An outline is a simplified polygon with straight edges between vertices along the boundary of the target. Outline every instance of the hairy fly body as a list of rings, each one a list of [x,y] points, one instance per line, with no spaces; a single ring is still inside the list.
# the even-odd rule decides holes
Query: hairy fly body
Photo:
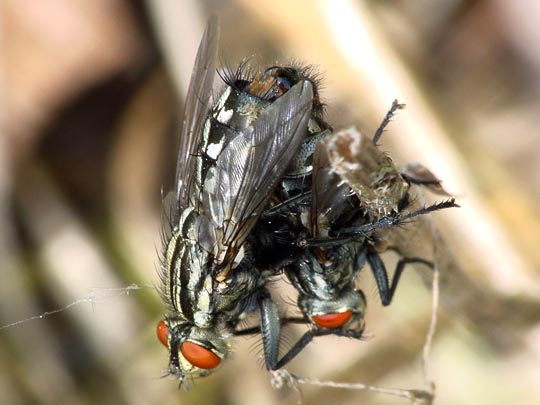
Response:
[[[367,261],[375,278],[383,305],[390,305],[405,264],[418,263],[431,267],[433,263],[423,258],[413,256],[417,251],[408,248],[414,245],[407,237],[417,237],[417,226],[426,225],[425,214],[438,210],[457,206],[453,199],[426,207],[419,206],[410,189],[411,184],[424,184],[441,191],[440,182],[423,167],[416,165],[407,166],[408,175],[401,173],[386,155],[377,148],[376,143],[384,127],[399,105],[395,103],[373,139],[350,139],[362,135],[353,129],[339,132],[318,145],[314,156],[310,200],[308,205],[296,205],[290,209],[296,213],[292,216],[296,234],[303,232],[307,235],[302,250],[298,252],[295,259],[284,266],[286,275],[299,292],[298,302],[303,318],[295,321],[309,323],[313,325],[279,362],[278,367],[282,367],[302,350],[314,337],[331,334],[360,339],[363,333],[366,302],[364,295],[356,284],[356,277]],[[391,281],[380,255],[380,244],[383,234],[390,243],[384,247],[396,250],[402,255]],[[410,226],[401,226],[413,217],[415,223]],[[423,240],[417,244],[430,244],[431,240]],[[360,148],[356,143],[361,141],[367,143]]]
[[[309,180],[313,151],[317,142],[331,132],[321,119],[322,105],[319,100],[315,81],[306,69],[287,67],[271,67],[261,74],[245,74],[242,66],[238,71],[221,74],[226,85],[212,104],[210,97],[216,68],[218,36],[217,20],[210,20],[199,48],[187,96],[179,149],[175,191],[169,212],[170,233],[166,240],[161,268],[162,296],[169,308],[169,312],[157,327],[158,338],[169,350],[169,373],[176,376],[186,386],[185,378],[204,376],[215,370],[230,352],[230,337],[252,332],[238,330],[238,323],[250,313],[259,310],[266,362],[268,369],[276,368],[280,335],[280,321],[276,307],[264,285],[276,269],[259,251],[273,235],[273,231],[264,232],[264,226],[256,225],[261,221],[269,225],[270,219],[262,220],[261,216],[269,207],[292,196],[302,196],[303,183]]]

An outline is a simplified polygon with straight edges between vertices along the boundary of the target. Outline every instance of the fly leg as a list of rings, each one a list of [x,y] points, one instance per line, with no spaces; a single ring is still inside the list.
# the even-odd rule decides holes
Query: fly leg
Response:
[[[257,326],[234,332],[234,336],[241,336],[259,333],[262,333],[264,349],[265,361],[267,369],[272,370],[276,370],[281,368],[295,357],[312,341],[314,337],[332,334],[339,334],[342,336],[354,337],[347,335],[341,334],[342,331],[338,330],[322,329],[315,329],[307,331],[283,357],[278,362],[277,358],[278,356],[279,342],[268,342],[265,338],[265,333],[261,331],[261,326]],[[270,347],[275,343],[277,347]]]
[[[259,307],[261,331],[263,342],[265,361],[266,366],[268,370],[276,370],[282,367],[296,356],[315,336],[334,334],[338,334],[351,337],[354,331],[339,331],[338,333],[334,330],[311,330],[305,333],[302,337],[285,355],[282,359],[278,361],[281,324],[276,304],[271,300],[270,294],[264,289],[259,298]],[[304,323],[307,321],[303,318],[285,318],[287,323]]]
[[[282,368],[299,354],[315,337],[322,336],[333,335],[357,339],[361,339],[363,332],[363,328],[359,330],[351,329],[322,329],[319,328],[308,330],[295,344],[276,364],[272,370],[276,370]]]
[[[241,336],[252,335],[261,333],[261,325],[238,330],[236,330],[232,333],[236,336]],[[301,324],[309,324],[309,322],[306,318],[302,317],[287,317],[285,318],[280,318],[280,322],[281,326],[286,325],[290,323]]]
[[[265,361],[266,366],[268,370],[275,370],[278,362],[280,336],[281,326],[278,310],[276,305],[272,300],[268,290],[262,289],[259,294],[258,300],[259,304],[260,327],[262,336]]]
[[[322,336],[333,335],[356,339],[360,339],[363,333],[363,329],[311,329],[304,333],[302,337],[294,344],[282,358],[278,360],[280,332],[280,326],[288,323],[309,324],[308,319],[301,317],[291,317],[280,319],[278,315],[277,308],[271,299],[269,293],[265,292],[260,299],[259,309],[261,321],[261,325],[235,331],[234,336],[242,336],[262,333],[265,361],[268,370],[276,370],[282,368],[299,354],[315,337]]]
[[[265,363],[268,370],[274,370],[278,361],[281,326],[281,322],[276,304],[272,301],[270,293],[266,289],[262,288],[257,294],[257,298],[260,322],[258,326],[233,331],[234,336],[243,336],[261,333],[262,337]]]
[[[410,220],[416,217],[428,214],[432,212],[448,208],[459,207],[456,203],[454,199],[444,201],[427,206],[405,214],[389,214],[378,219],[374,222],[359,226],[339,229],[338,236],[319,238],[305,238],[297,240],[297,245],[304,248],[311,247],[336,247],[348,242],[360,241],[371,233],[380,229],[406,224]]]
[[[261,218],[271,217],[273,215],[282,211],[289,210],[291,206],[294,206],[295,204],[304,203],[311,197],[311,189],[303,190],[303,191],[297,195],[293,197],[291,197],[280,203],[279,203],[268,209],[261,215]]]
[[[234,336],[241,336],[252,335],[256,334],[261,333],[261,327],[259,326],[253,326],[255,327],[245,328],[247,329],[236,330],[233,332]]]
[[[384,264],[384,263],[378,253],[371,246],[367,245],[366,250],[366,258],[372,270],[373,275],[376,281],[381,301],[384,306],[388,306],[391,302],[404,269],[407,264],[420,263],[432,268],[433,268],[433,263],[424,259],[418,258],[401,258],[398,262],[391,283],[389,280],[388,273]]]
[[[389,123],[397,110],[405,108],[405,104],[401,104],[396,100],[394,100],[390,109],[387,113],[383,120],[376,131],[373,137],[373,143],[376,145],[382,135],[383,132],[385,128]]]

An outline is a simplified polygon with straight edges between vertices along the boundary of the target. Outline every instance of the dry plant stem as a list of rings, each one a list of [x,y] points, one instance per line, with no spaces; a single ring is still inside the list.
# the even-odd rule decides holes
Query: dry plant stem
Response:
[[[435,386],[434,382],[430,379],[428,367],[429,361],[429,357],[437,324],[437,318],[440,294],[439,283],[439,269],[435,263],[433,272],[432,291],[432,309],[430,323],[426,337],[422,353],[421,365],[424,384],[425,389],[434,397]]]
[[[298,385],[305,384],[323,387],[367,391],[382,394],[396,396],[409,399],[412,404],[421,404],[430,405],[433,401],[433,393],[423,390],[391,388],[380,387],[358,383],[342,383],[302,377],[288,372],[287,370],[280,370],[272,371],[272,384],[274,388],[279,388],[286,384],[299,392]]]

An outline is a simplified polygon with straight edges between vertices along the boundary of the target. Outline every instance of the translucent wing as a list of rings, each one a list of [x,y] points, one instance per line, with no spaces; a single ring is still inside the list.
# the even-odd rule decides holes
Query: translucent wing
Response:
[[[418,257],[430,261],[434,261],[434,227],[429,215],[425,215],[414,218],[412,222],[399,227],[392,227],[387,229],[383,229],[378,232],[379,236],[383,238],[386,244],[391,248],[397,251],[402,257]],[[422,192],[418,186],[412,186],[408,192],[411,203],[406,209],[405,212],[411,212],[418,209],[426,205]]]
[[[326,142],[321,142],[317,144],[313,157],[312,192],[310,219],[311,224],[310,235],[314,237],[326,237],[329,226],[343,211],[348,206],[346,201],[350,196],[350,188],[347,183],[343,181],[335,171],[330,164],[326,148]]]
[[[418,163],[411,163],[401,166],[399,169],[402,177],[406,179],[410,182],[416,184],[421,185],[429,189],[433,193],[445,196],[453,196],[449,192],[444,189],[442,185],[442,181],[435,176],[431,171],[424,166]]]
[[[232,140],[216,161],[216,170],[215,187],[203,190],[203,207],[204,215],[212,220],[216,228],[222,229],[218,250],[232,252],[241,245],[267,204],[272,192],[303,140],[311,113],[313,90],[310,82],[304,81],[299,83],[263,111],[252,125]],[[234,258],[229,256],[225,260]]]
[[[178,207],[172,214],[176,215],[190,204],[190,200],[196,190],[193,190],[195,179],[195,164],[194,157],[202,135],[204,122],[208,111],[216,67],[219,33],[219,25],[216,17],[209,20],[198,50],[186,98],[180,141],[176,173],[176,195]],[[173,222],[178,218],[172,218]]]
[[[378,230],[377,235],[383,247],[394,250],[402,257],[407,258],[419,258],[431,262],[444,272],[448,271],[446,264],[452,261],[446,248],[444,250],[444,242],[439,235],[430,215],[423,215],[414,218],[411,222],[399,227],[394,227]],[[411,212],[421,208],[426,205],[422,191],[420,186],[412,185],[408,192],[411,203],[403,212]],[[433,270],[425,265],[413,263],[415,269],[422,278],[426,284],[430,285],[433,275]]]

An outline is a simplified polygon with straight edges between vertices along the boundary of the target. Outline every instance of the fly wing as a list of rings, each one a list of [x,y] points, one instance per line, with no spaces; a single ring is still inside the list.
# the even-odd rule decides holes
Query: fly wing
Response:
[[[192,190],[196,182],[195,176],[195,161],[194,157],[197,153],[197,148],[200,142],[206,117],[208,111],[216,67],[219,33],[219,26],[216,16],[209,20],[198,50],[186,98],[180,141],[176,173],[176,197],[177,209],[173,209],[173,215],[177,215],[182,210],[190,205],[192,196],[199,190]],[[178,218],[172,218],[174,223]]]
[[[399,227],[392,227],[378,231],[378,235],[383,238],[387,246],[397,251],[402,257],[418,257],[430,261],[434,261],[434,226],[429,215],[423,215],[414,218],[411,222]],[[412,186],[408,192],[410,203],[403,213],[414,211],[421,208],[426,205],[423,194],[419,186]]]
[[[418,163],[411,163],[401,166],[399,169],[401,176],[406,179],[411,183],[423,186],[427,188],[433,193],[440,195],[451,197],[451,194],[443,188],[442,181],[435,176],[428,168]]]
[[[429,261],[438,267],[443,273],[449,270],[447,264],[452,261],[447,251],[444,247],[444,242],[437,230],[430,215],[423,215],[414,218],[411,222],[407,223],[402,226],[383,229],[377,232],[377,235],[383,243],[384,246],[397,252],[401,257],[410,258],[420,258]],[[416,185],[412,185],[408,192],[411,203],[402,213],[411,212],[426,206],[426,202],[420,186]],[[421,264],[414,264],[413,266],[427,284],[431,283],[433,275],[433,270]]]
[[[217,252],[228,253],[225,259],[218,254],[218,261],[231,261],[266,206],[273,190],[285,171],[304,138],[311,113],[313,90],[310,82],[305,81],[299,83],[264,110],[253,124],[232,140],[216,161],[216,170],[215,187],[203,190],[203,209],[206,217],[211,219],[216,227],[222,231]]]
[[[346,205],[346,201],[350,196],[350,188],[346,182],[342,181],[340,177],[333,169],[328,158],[326,147],[326,142],[321,142],[317,144],[313,157],[312,192],[310,219],[310,235],[313,237],[328,237],[327,232],[330,228],[330,224],[341,214]]]

